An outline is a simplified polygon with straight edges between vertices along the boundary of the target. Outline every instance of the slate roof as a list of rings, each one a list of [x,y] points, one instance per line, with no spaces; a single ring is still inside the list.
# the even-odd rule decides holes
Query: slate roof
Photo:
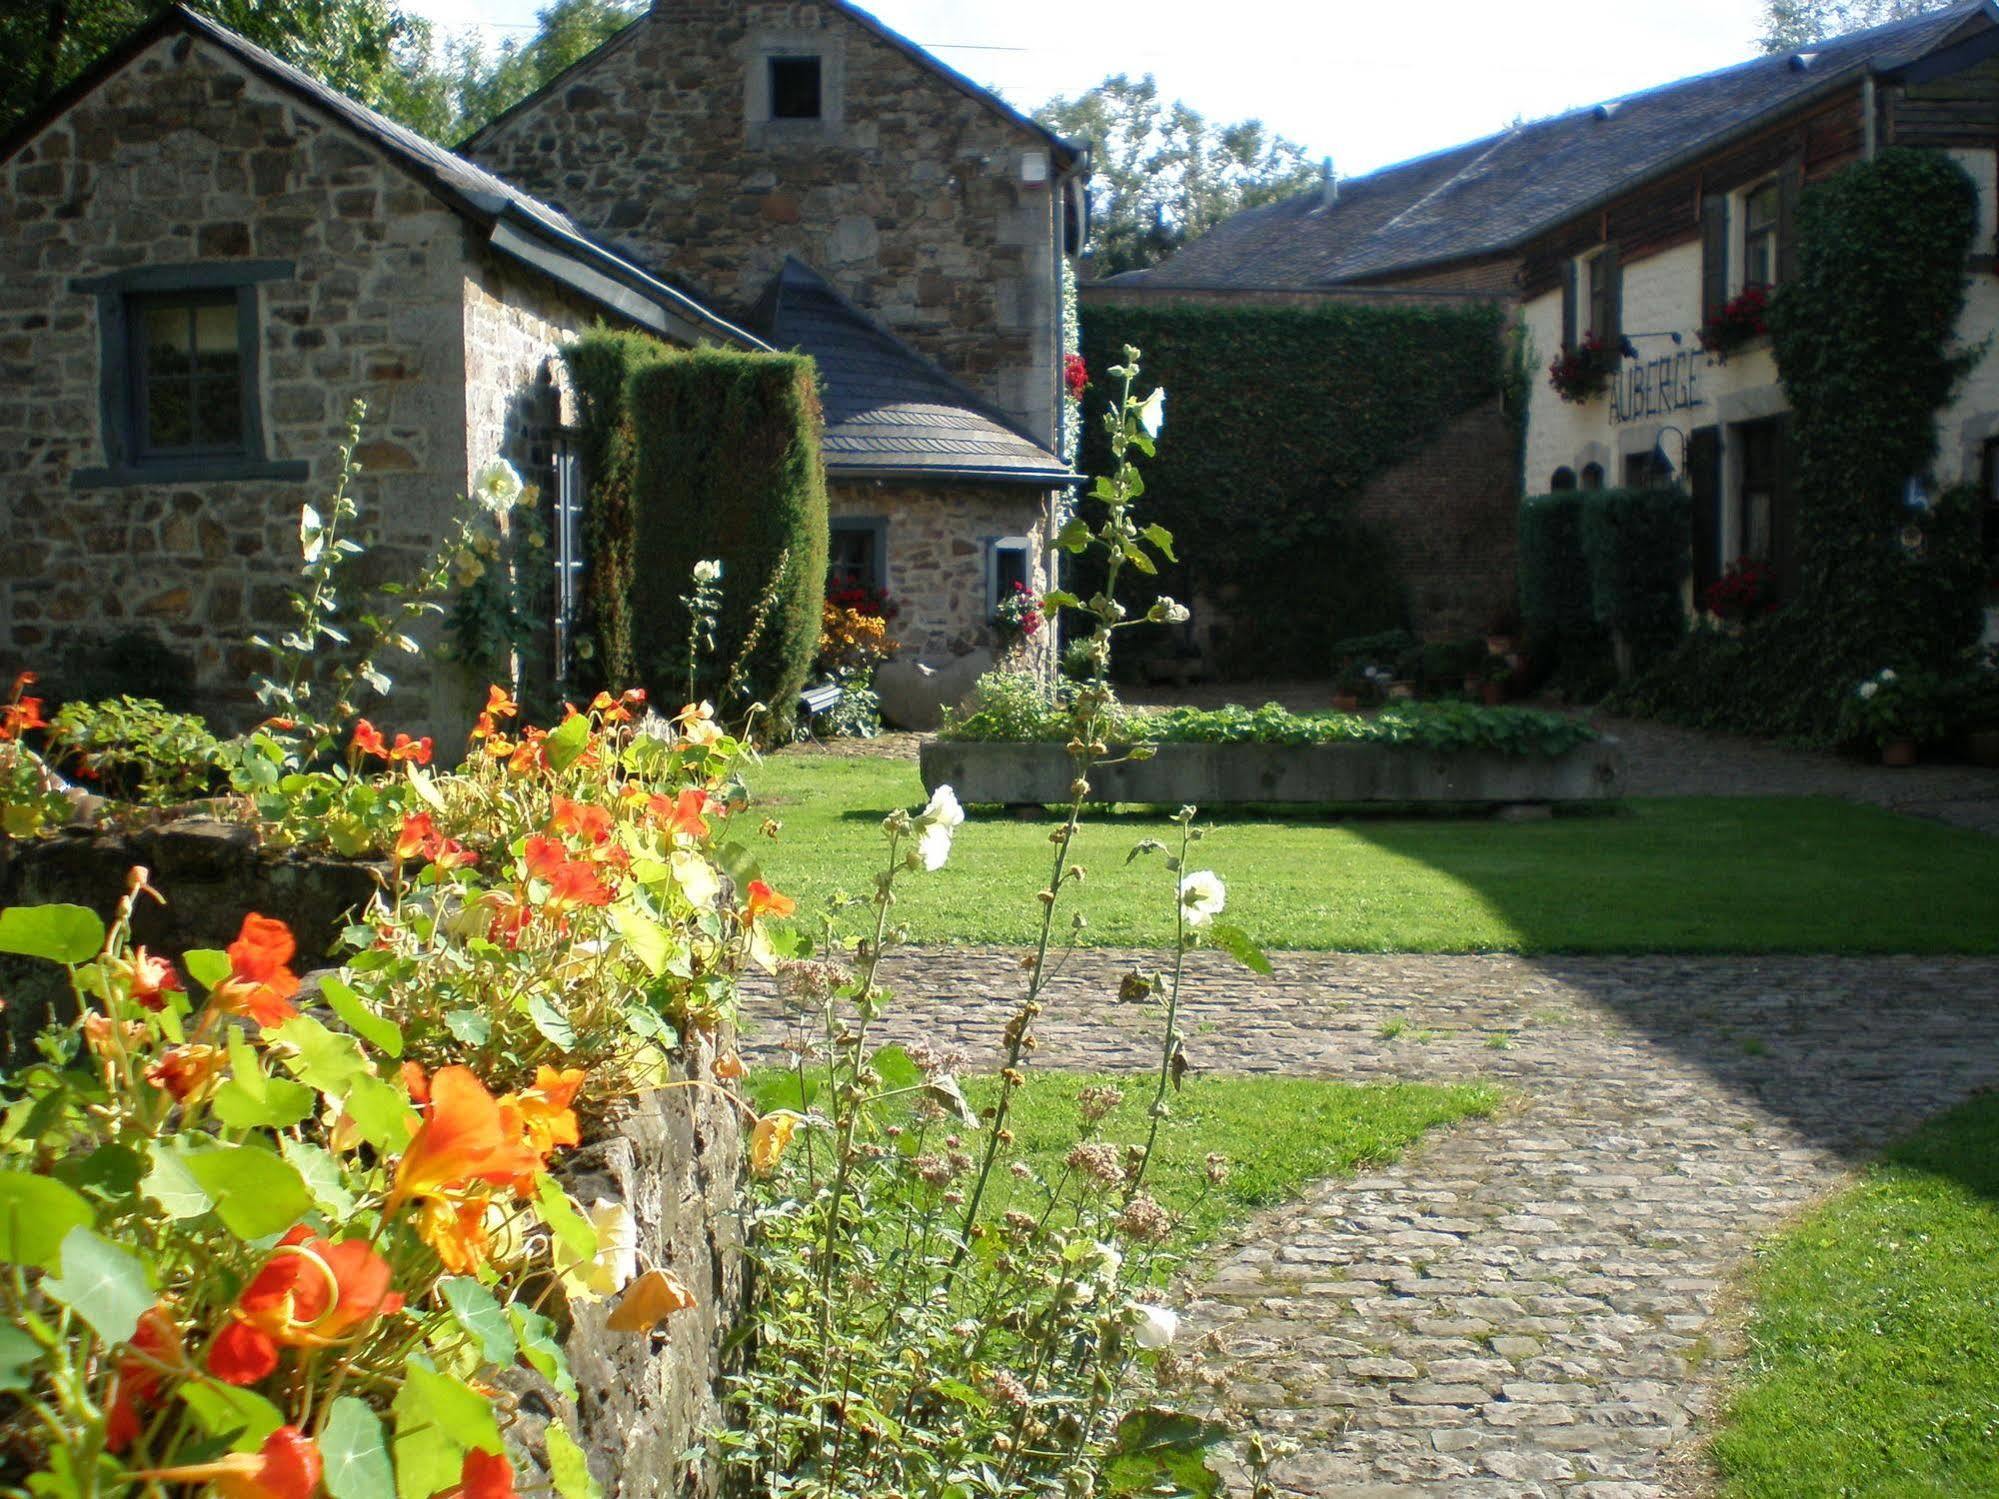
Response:
[[[1045,488],[1077,482],[1068,466],[934,363],[923,357],[846,299],[817,270],[789,256],[765,290],[751,320],[772,345],[811,354],[820,368],[825,412],[824,457],[829,476],[931,481],[1021,483]]]
[[[168,7],[45,104],[0,144],[0,161],[7,158],[90,91],[163,36],[174,31],[193,33],[228,53],[252,71],[336,119],[366,139],[458,213],[492,232],[504,223],[542,245],[548,255],[581,271],[600,299],[619,307],[611,286],[597,285],[600,278],[673,316],[695,324],[703,332],[741,346],[763,347],[751,334],[592,239],[568,216],[437,144],[340,93],[211,19],[177,4]]]
[[[1113,286],[1201,289],[1309,289],[1326,287],[1511,251],[1540,234],[1816,98],[1853,84],[1866,73],[1887,73],[1935,51],[1983,23],[1999,24],[1999,9],[1988,0],[1962,0],[1946,9],[1826,41],[1801,54],[1772,55],[1534,122],[1343,182],[1334,206],[1324,207],[1320,189],[1233,216],[1156,267],[1107,278]]]

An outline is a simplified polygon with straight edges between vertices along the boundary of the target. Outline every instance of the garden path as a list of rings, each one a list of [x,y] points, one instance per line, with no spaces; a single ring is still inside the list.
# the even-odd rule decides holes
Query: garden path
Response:
[[[1442,1133],[1394,1165],[1317,1185],[1301,1199],[1257,1217],[1186,1291],[1189,1327],[1211,1333],[1244,1370],[1234,1397],[1270,1430],[1299,1442],[1273,1475],[1287,1495],[1540,1496],[1629,1499],[1702,1493],[1697,1425],[1736,1356],[1728,1313],[1731,1284],[1762,1236],[1832,1187],[1872,1149],[1978,1087],[1999,1082],[1999,960],[1935,958],[1563,958],[1282,954],[1262,981],[1205,952],[1193,958],[1184,1009],[1190,1057],[1198,1069],[1370,1079],[1495,1079],[1513,1096],[1502,1115]],[[879,1033],[961,1050],[973,1066],[989,1062],[1017,986],[1017,953],[945,948],[891,960],[887,977],[903,991]],[[1115,1003],[1116,981],[1135,955],[1079,952],[1047,994],[1037,1057],[1043,1065],[1118,1070],[1147,1066],[1157,1042],[1157,1011]],[[750,1049],[773,1061],[783,1027],[764,1023]],[[751,1010],[774,1020],[777,1004],[765,996]]]

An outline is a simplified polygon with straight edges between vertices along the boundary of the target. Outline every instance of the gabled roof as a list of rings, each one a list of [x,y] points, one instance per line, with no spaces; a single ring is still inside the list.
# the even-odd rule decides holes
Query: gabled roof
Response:
[[[685,338],[714,337],[743,347],[764,348],[760,340],[592,239],[564,214],[437,144],[340,93],[213,20],[177,4],[168,7],[48,101],[0,143],[0,162],[8,159],[75,104],[163,37],[179,32],[195,36],[221,49],[250,71],[336,120],[367,140],[455,212],[487,231],[489,243],[622,315],[656,330]]]
[[[1048,145],[1058,169],[1065,169],[1088,157],[1087,145],[1060,136],[971,79],[848,0],[820,0],[830,9],[843,15],[971,99]],[[512,116],[566,87],[610,50],[635,35],[648,16],[644,15],[578,60],[534,92],[510,106],[460,143],[460,150],[473,150],[484,136]]]
[[[915,351],[841,295],[821,274],[790,256],[761,296],[752,320],[774,347],[797,349],[814,357],[820,372],[825,410],[824,460],[830,477],[1029,484],[1044,488],[1076,482],[1077,476],[1057,457],[1021,431],[945,371]]]
[[[1217,289],[1313,289],[1504,253],[1646,181],[1690,162],[1799,108],[1857,84],[1863,76],[1894,73],[1987,28],[1999,26],[1999,9],[1989,0],[1963,0],[1945,9],[1826,41],[1803,53],[1768,56],[1531,123],[1341,183],[1335,204],[1324,205],[1320,189],[1234,216],[1157,266],[1108,279],[1113,286]]]

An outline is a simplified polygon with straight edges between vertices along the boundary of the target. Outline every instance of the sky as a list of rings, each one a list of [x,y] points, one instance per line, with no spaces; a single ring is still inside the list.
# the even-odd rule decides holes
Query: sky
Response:
[[[1016,105],[1030,111],[1052,95],[1078,93],[1112,73],[1155,74],[1166,99],[1179,98],[1214,121],[1257,118],[1349,176],[1488,134],[1516,119],[1544,116],[1744,60],[1755,54],[1762,0],[1676,0],[1668,5],[1589,0],[1262,0],[1258,4],[1154,0],[1118,5],[1091,0],[863,0],[876,17]],[[403,0],[451,32],[475,29],[490,43],[533,36],[538,0]]]

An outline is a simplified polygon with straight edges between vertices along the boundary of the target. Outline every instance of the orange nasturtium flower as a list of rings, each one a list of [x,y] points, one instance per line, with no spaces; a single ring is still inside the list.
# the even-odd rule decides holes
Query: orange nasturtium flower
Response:
[[[379,731],[366,719],[357,719],[350,740],[350,752],[360,755],[386,758],[388,753],[387,745]]]
[[[289,1001],[300,985],[288,965],[296,950],[295,940],[284,922],[252,913],[245,917],[238,936],[226,951],[231,967],[229,976],[217,985],[211,998],[227,1012],[246,1015],[263,1028],[272,1028],[297,1015],[297,1010]]]
[[[573,908],[608,905],[616,892],[602,880],[591,863],[571,859],[565,846],[558,839],[538,835],[527,838],[524,848],[524,861],[529,878],[547,885],[550,891],[544,907],[559,916]]]
[[[137,1328],[116,1363],[104,1404],[106,1449],[115,1454],[123,1451],[138,1435],[144,1423],[143,1408],[153,1406],[168,1369],[186,1367],[181,1334],[166,1306],[157,1304],[141,1315]]]
[[[397,733],[393,746],[386,751],[386,758],[392,763],[411,762],[419,766],[428,765],[433,753],[433,740],[428,736],[413,742],[406,733]]]
[[[485,1187],[516,1185],[541,1171],[544,1159],[528,1142],[519,1113],[502,1108],[472,1071],[457,1065],[441,1068],[427,1083],[428,1111],[399,1163],[386,1210],[392,1212],[404,1202],[418,1203],[416,1229],[449,1269],[461,1274],[476,1269],[485,1259]]]
[[[533,1087],[505,1095],[498,1101],[501,1111],[514,1121],[523,1140],[544,1160],[557,1146],[574,1146],[580,1143],[579,1125],[571,1105],[586,1075],[582,1068],[559,1070],[542,1064],[538,1066]]]
[[[661,823],[669,837],[685,834],[698,840],[708,836],[710,828],[702,814],[707,809],[710,799],[706,791],[697,787],[684,788],[672,801],[661,795],[652,796],[647,808]]]
[[[755,922],[761,915],[767,914],[781,919],[793,915],[796,909],[795,901],[775,891],[763,880],[751,880],[748,884],[748,898],[746,908],[746,920]]]
[[[465,1453],[458,1483],[434,1495],[432,1499],[517,1499],[513,1470],[504,1456],[473,1448]]]
[[[35,683],[37,678],[33,672],[23,671],[15,678],[8,702],[0,705],[0,742],[12,741],[28,730],[48,727],[42,715],[42,699],[24,696],[25,689]]]
[[[289,1424],[270,1433],[256,1453],[229,1453],[206,1463],[123,1474],[126,1479],[162,1481],[192,1485],[205,1482],[219,1499],[309,1499],[318,1491],[324,1461],[313,1440]]]
[[[169,1094],[176,1102],[184,1104],[204,1098],[218,1085],[227,1061],[226,1052],[220,1047],[199,1043],[189,1043],[170,1047],[146,1071],[147,1082]]]
[[[428,811],[406,815],[398,832],[393,851],[397,861],[405,861],[421,856],[440,836]]]
[[[227,1383],[250,1386],[275,1370],[281,1346],[313,1348],[335,1344],[377,1316],[392,1314],[403,1306],[403,1296],[391,1288],[391,1266],[363,1239],[335,1241],[315,1236],[302,1224],[286,1234],[258,1274],[241,1293],[233,1310],[235,1320],[214,1338],[208,1354],[209,1371]]]
[[[557,795],[552,798],[552,816],[550,826],[563,835],[597,845],[608,841],[612,836],[614,824],[610,810],[602,806],[574,801]]]
[[[143,946],[135,947],[130,962],[117,965],[128,973],[130,984],[130,998],[150,1011],[159,1012],[166,1006],[165,995],[170,992],[184,992],[184,986],[171,961],[151,955]]]

